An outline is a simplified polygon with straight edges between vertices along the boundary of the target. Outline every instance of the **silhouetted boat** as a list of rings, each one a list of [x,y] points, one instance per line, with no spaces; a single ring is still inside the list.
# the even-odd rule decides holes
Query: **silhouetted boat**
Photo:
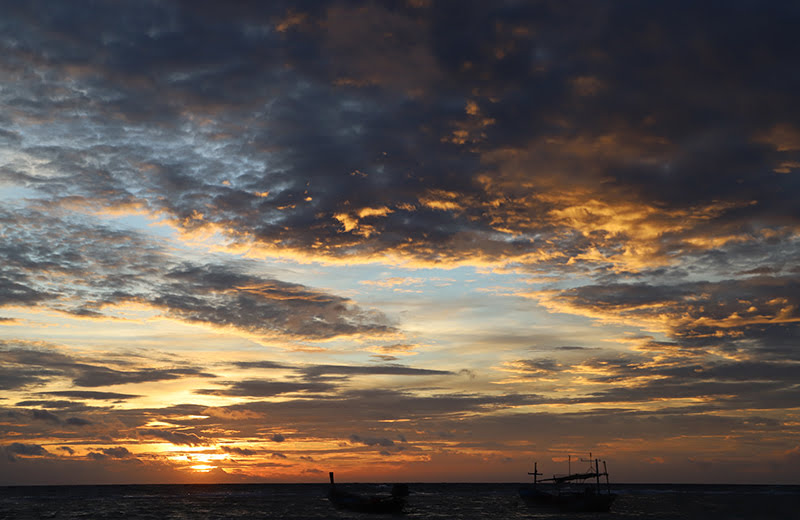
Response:
[[[370,513],[400,513],[405,506],[406,500],[405,498],[408,494],[408,487],[404,484],[395,484],[392,488],[391,494],[362,495],[342,490],[337,488],[334,481],[334,472],[329,472],[331,486],[328,494],[328,498],[333,505],[338,508],[357,512]]]
[[[582,473],[571,473],[546,479],[536,479],[543,474],[538,472],[538,466],[535,462],[534,473],[527,473],[534,476],[534,484],[524,486],[519,489],[519,495],[528,504],[533,506],[556,509],[563,511],[586,512],[608,512],[617,495],[611,493],[605,461],[603,461],[604,471],[599,472],[599,459],[589,460],[594,463],[594,467]],[[552,483],[552,489],[546,490],[537,485],[543,482]],[[603,492],[600,480],[600,476],[605,476],[605,492]],[[588,481],[594,478],[594,482]]]

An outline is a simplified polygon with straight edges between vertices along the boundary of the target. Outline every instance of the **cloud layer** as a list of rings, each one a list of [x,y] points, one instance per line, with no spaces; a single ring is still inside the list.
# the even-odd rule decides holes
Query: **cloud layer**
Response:
[[[481,461],[513,460],[516,467],[486,477],[513,480],[530,459],[596,448],[618,453],[624,474],[636,481],[647,452],[662,451],[671,477],[690,470],[694,461],[735,460],[755,469],[741,480],[762,481],[769,465],[779,481],[797,481],[787,468],[798,447],[799,236],[800,115],[797,100],[798,10],[788,3],[667,4],[542,2],[287,2],[251,3],[98,1],[84,8],[39,0],[4,4],[0,32],[0,357],[2,475],[20,475],[37,484],[80,465],[87,483],[123,475],[137,481],[189,481],[216,467],[220,479],[317,480],[329,464],[366,480],[389,474],[451,480]],[[709,480],[737,473],[719,469]]]

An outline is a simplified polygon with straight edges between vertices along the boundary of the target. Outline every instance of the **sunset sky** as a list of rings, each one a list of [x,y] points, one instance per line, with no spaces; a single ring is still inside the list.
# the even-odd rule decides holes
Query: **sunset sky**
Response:
[[[535,460],[546,473],[565,472],[567,455],[606,458],[613,482],[800,483],[800,7],[796,2],[592,1],[140,1],[0,1],[0,484],[208,482],[326,482],[330,470],[343,481],[526,481]]]

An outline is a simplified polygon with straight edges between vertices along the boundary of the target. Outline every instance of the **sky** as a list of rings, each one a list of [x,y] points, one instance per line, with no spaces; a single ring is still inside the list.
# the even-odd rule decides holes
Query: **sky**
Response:
[[[1,1],[0,25],[0,485],[204,482],[326,482],[330,470],[342,481],[524,482],[535,461],[544,473],[565,473],[567,457],[601,457],[616,482],[800,483],[800,67],[800,5],[793,2],[483,1],[85,1]]]

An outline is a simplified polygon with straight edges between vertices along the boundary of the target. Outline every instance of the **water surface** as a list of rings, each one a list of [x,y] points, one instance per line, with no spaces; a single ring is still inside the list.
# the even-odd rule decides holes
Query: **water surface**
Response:
[[[326,499],[327,485],[317,484],[237,484],[233,485],[144,485],[0,487],[0,519],[128,519],[132,520],[223,519],[345,519],[382,518],[386,516],[353,513],[334,509]],[[526,505],[517,496],[518,484],[411,484],[406,512],[391,518],[444,520],[561,519],[677,520],[688,519],[748,520],[800,518],[800,486],[621,485],[612,486],[612,491],[619,495],[610,513],[563,513],[539,510]],[[388,486],[365,484],[343,484],[345,488],[358,492],[388,492]]]

